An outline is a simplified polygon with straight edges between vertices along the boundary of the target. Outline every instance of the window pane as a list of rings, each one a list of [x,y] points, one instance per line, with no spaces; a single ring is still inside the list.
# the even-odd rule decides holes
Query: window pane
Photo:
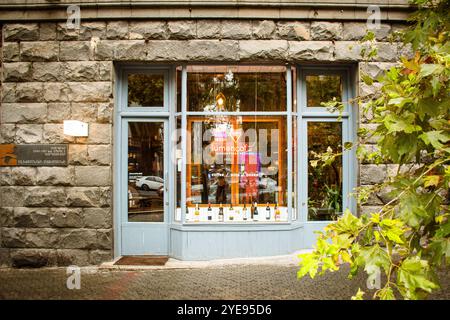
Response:
[[[342,176],[342,156],[337,157],[329,166],[321,166],[321,162],[316,164],[314,160],[317,160],[317,155],[328,151],[335,153],[342,151],[342,123],[338,122],[308,122],[307,126],[308,142],[308,220],[318,221],[319,220],[335,220],[338,215],[342,213]]]
[[[330,101],[334,99],[334,98],[338,101],[342,101],[342,83],[340,75],[307,75],[306,78],[307,102],[307,107],[321,107],[321,103]]]
[[[164,75],[160,74],[128,74],[128,107],[164,107]]]
[[[286,67],[282,66],[188,66],[188,77],[187,81],[188,99],[188,111],[286,111]]]
[[[174,159],[175,163],[175,174],[176,180],[175,187],[176,197],[175,195],[176,203],[176,210],[175,221],[181,221],[181,184],[182,162],[182,144],[181,137],[182,139],[181,132],[181,117],[177,117],[175,118],[177,129],[177,133],[173,137],[175,141],[174,151],[172,155],[171,154],[171,159]]]
[[[221,203],[224,211],[224,221],[278,221],[287,220],[287,186],[286,117],[282,116],[272,117],[232,116],[192,117],[188,118],[187,130],[190,135],[188,139],[187,174],[187,206],[191,208],[188,217],[190,221],[219,221],[218,213]],[[252,218],[250,211],[255,201],[258,205],[258,216]],[[249,217],[244,217],[243,210],[245,206]],[[199,203],[199,209],[193,209]],[[196,218],[195,211],[199,213]]]
[[[179,65],[176,69],[176,92],[177,108],[177,112],[181,112],[181,102],[182,76],[182,67],[180,66]]]
[[[129,136],[128,143],[128,220],[131,222],[164,222],[164,182],[163,178],[164,166],[164,122],[130,122],[128,129]]]
[[[292,206],[293,210],[292,215],[292,220],[297,220],[297,197],[298,193],[297,178],[298,159],[298,155],[297,124],[297,116],[293,116],[292,119],[292,161],[292,189],[293,193],[292,202]]]

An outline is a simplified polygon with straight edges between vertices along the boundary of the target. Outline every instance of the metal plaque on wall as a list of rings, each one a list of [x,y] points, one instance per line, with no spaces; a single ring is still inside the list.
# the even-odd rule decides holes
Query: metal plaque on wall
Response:
[[[68,166],[68,144],[29,144],[25,145],[3,144],[0,147],[0,166]]]

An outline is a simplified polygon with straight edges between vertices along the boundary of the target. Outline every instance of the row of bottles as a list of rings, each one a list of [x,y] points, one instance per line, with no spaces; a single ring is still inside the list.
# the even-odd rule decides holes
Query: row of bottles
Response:
[[[249,210],[245,203],[242,209],[235,209],[231,203],[227,211],[228,217],[228,221],[234,221],[239,215],[243,221],[260,221],[258,205],[255,201]],[[220,203],[218,211],[217,220],[220,222],[224,222],[224,208],[222,203]],[[265,219],[269,222],[272,218],[272,209],[268,202],[265,211]],[[281,213],[276,202],[273,210],[273,214],[276,221],[280,221],[281,217]],[[207,210],[207,221],[213,221],[214,215],[213,209],[209,202]],[[200,211],[199,204],[196,204],[194,212],[194,222],[200,222]],[[186,221],[189,221],[189,211],[186,205]]]

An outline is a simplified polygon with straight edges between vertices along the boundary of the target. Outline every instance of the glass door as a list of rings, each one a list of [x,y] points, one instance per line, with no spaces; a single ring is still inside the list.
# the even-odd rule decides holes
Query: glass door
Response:
[[[163,119],[124,119],[122,123],[123,127],[122,148],[122,186],[122,200],[122,251],[123,255],[164,255],[168,253],[168,230],[167,225],[168,189],[167,140],[168,121]]]

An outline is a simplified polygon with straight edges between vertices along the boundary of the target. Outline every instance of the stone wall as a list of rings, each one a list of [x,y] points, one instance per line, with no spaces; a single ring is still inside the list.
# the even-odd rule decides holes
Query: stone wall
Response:
[[[0,266],[18,266],[89,265],[111,260],[113,254],[112,205],[112,149],[114,96],[113,91],[113,61],[162,62],[335,62],[358,63],[360,46],[358,42],[365,34],[366,24],[358,22],[229,20],[139,21],[84,22],[79,30],[67,30],[64,23],[47,22],[20,24],[7,24],[3,26],[2,55],[3,64],[0,143],[69,143],[69,167],[0,167]],[[376,33],[380,54],[376,61],[363,66],[371,75],[376,76],[393,63],[404,50],[398,43],[389,42],[389,34],[402,26],[385,22]],[[89,123],[89,138],[75,138],[63,136],[62,121],[68,119],[82,120]],[[386,176],[391,167],[361,164],[361,184],[371,184]],[[370,200],[368,209],[381,204],[382,195]]]

